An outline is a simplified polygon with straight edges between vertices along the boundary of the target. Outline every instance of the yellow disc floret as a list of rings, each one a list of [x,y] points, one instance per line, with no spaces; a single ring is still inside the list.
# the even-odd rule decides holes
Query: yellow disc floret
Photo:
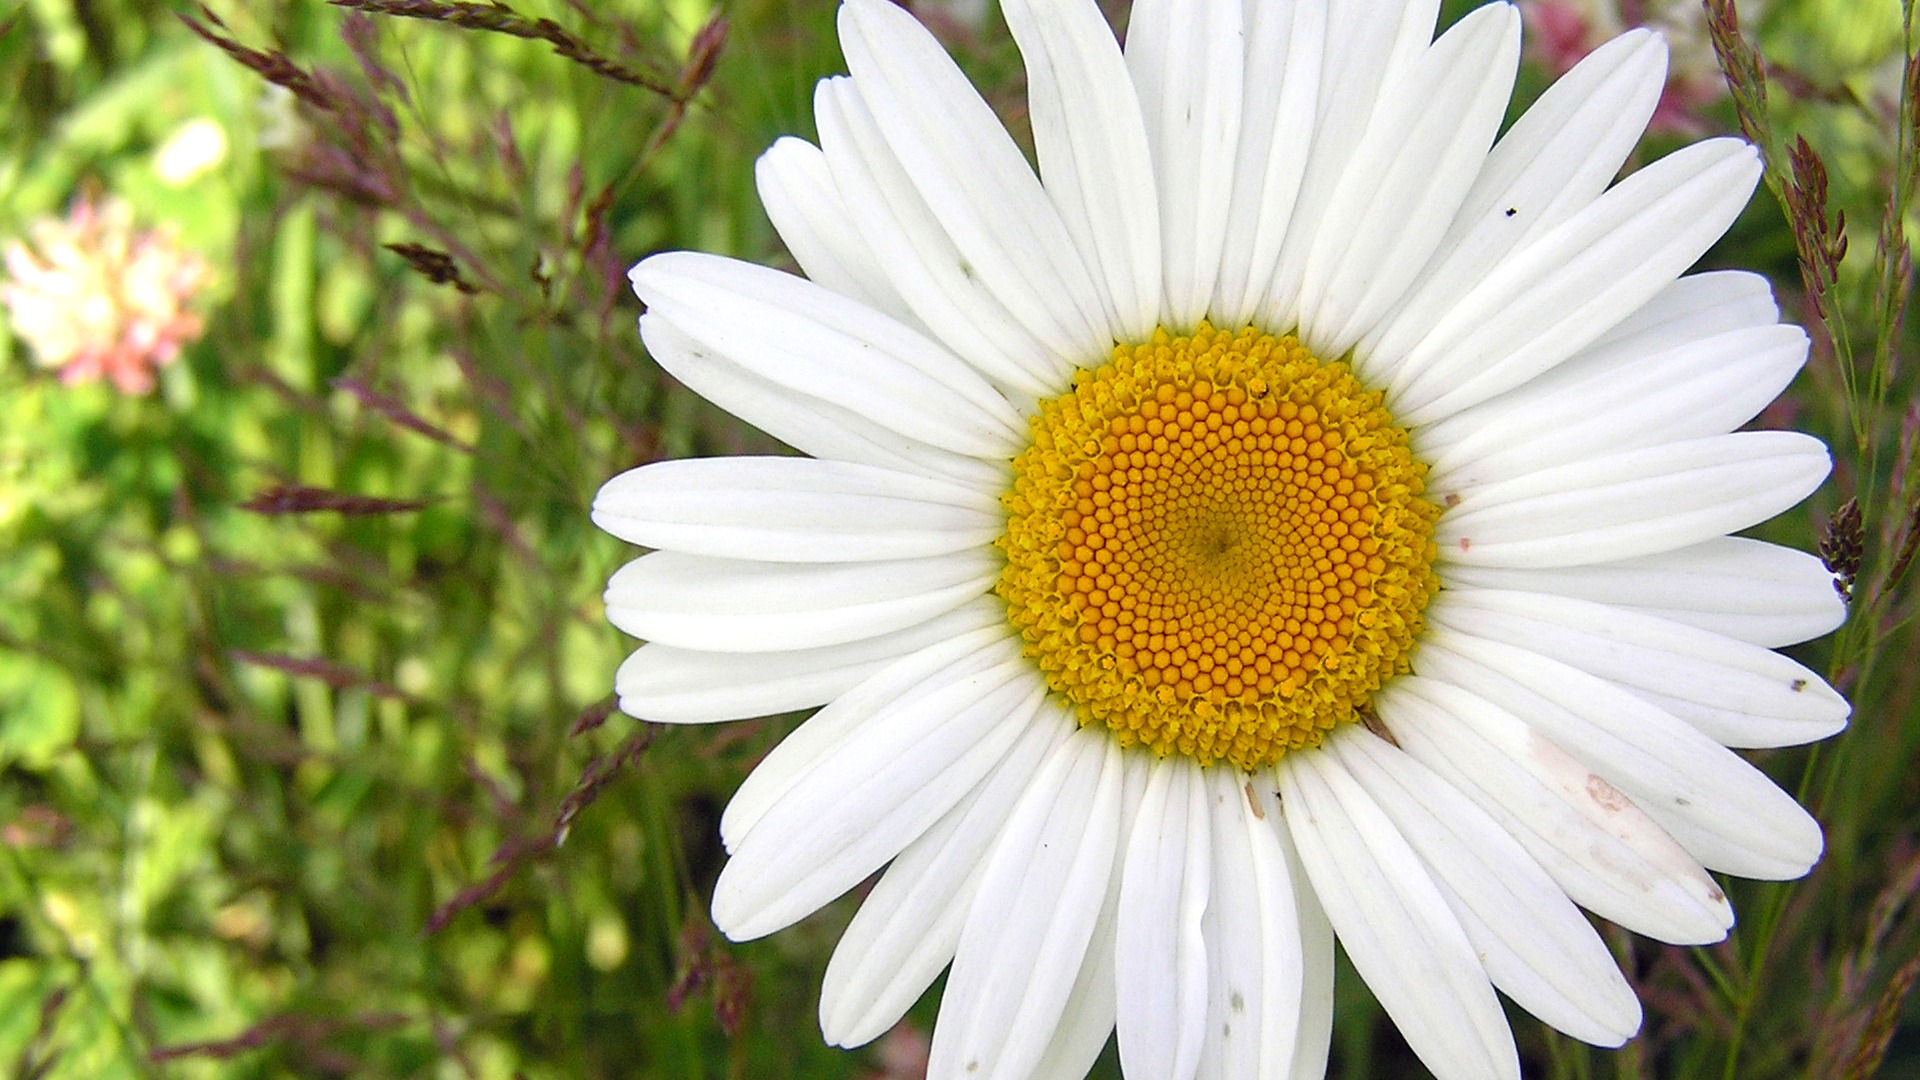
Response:
[[[1404,670],[1423,608],[1435,589],[1433,527],[1439,509],[1422,497],[1424,470],[1376,393],[1363,389],[1344,364],[1321,362],[1292,337],[1275,338],[1250,328],[1233,335],[1203,324],[1189,337],[1157,331],[1150,343],[1117,347],[1110,362],[1076,376],[1072,390],[1043,403],[1031,421],[1032,443],[1016,460],[1002,547],[1009,561],[996,588],[1051,688],[1074,704],[1083,723],[1105,723],[1123,743],[1251,768],[1274,762],[1290,749],[1317,744],[1334,725],[1352,719],[1384,680]]]

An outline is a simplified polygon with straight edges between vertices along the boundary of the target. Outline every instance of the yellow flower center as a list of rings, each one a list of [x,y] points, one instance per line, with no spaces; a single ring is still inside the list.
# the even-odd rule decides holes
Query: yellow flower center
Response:
[[[1425,467],[1409,453],[1406,434],[1343,364],[1320,361],[1291,336],[1276,338],[1249,327],[1234,335],[1203,324],[1189,337],[1158,330],[1145,345],[1117,347],[1108,364],[1076,374],[1072,390],[1043,403],[1031,421],[1032,443],[1015,461],[1007,530],[998,543],[1009,560],[996,588],[1050,687],[1073,703],[1083,724],[1104,723],[1121,742],[1251,769],[1321,740],[1335,724],[1351,720],[1385,679],[1404,671],[1425,604],[1435,590],[1433,526],[1440,510],[1422,496]]]

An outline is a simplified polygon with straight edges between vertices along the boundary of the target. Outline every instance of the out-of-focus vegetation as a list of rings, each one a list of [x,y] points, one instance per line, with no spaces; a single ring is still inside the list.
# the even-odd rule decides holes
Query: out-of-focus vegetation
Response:
[[[629,646],[600,617],[599,588],[628,553],[588,524],[585,507],[605,477],[655,457],[775,448],[658,374],[640,349],[624,268],[652,250],[696,247],[789,266],[753,195],[752,160],[777,134],[809,134],[813,80],[842,69],[826,0],[517,0],[511,8],[406,0],[229,0],[177,12],[135,0],[32,0],[0,17],[0,239],[86,199],[114,197],[214,270],[192,301],[207,327],[144,395],[66,382],[34,363],[24,336],[0,327],[0,1074],[25,1077],[909,1077],[931,998],[881,1047],[847,1054],[820,1045],[812,1010],[846,903],[772,940],[734,947],[707,922],[719,807],[787,720],[659,732],[610,712],[611,673]],[[1910,194],[1916,139],[1895,0],[1777,0],[1743,9],[1745,35],[1771,58],[1766,134],[1783,194],[1794,182],[1786,151],[1801,133],[1825,164],[1829,234],[1850,240],[1823,307],[1848,336],[1838,354],[1807,295],[1794,228],[1764,194],[1708,261],[1764,270],[1819,342],[1809,372],[1764,420],[1822,434],[1840,463],[1830,487],[1764,535],[1859,558],[1855,624],[1800,651],[1856,700],[1856,727],[1829,747],[1764,755],[1772,774],[1803,791],[1829,830],[1828,858],[1801,884],[1731,886],[1743,924],[1729,944],[1697,951],[1613,938],[1649,1009],[1646,1035],[1624,1052],[1592,1051],[1520,1021],[1531,1076],[1866,1076],[1892,1038],[1883,1076],[1920,1075],[1920,1050],[1892,1035],[1920,963],[1920,784],[1913,590],[1898,583],[1917,488],[1911,333],[1894,327],[1910,258],[1875,256],[1891,189]],[[1019,56],[985,3],[917,5],[1018,130]],[[1335,1076],[1411,1076],[1409,1059],[1355,977],[1341,979]],[[1696,40],[1685,116],[1697,133],[1741,130]],[[1533,52],[1515,110],[1545,85],[1553,59]],[[1643,161],[1682,141],[1671,131],[1650,137]],[[1827,525],[1857,495],[1861,525]]]

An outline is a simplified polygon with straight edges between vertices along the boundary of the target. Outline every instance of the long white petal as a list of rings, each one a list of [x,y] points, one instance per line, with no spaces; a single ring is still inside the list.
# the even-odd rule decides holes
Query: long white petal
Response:
[[[1197,1075],[1212,1080],[1253,1080],[1288,1076],[1299,1048],[1306,987],[1301,918],[1295,892],[1306,884],[1295,879],[1275,828],[1282,824],[1281,809],[1265,776],[1255,778],[1233,769],[1206,770],[1213,850],[1210,900],[1205,920],[1211,977],[1206,1035]]]
[[[1104,287],[1118,337],[1144,341],[1158,322],[1162,281],[1160,207],[1141,107],[1113,32],[1095,5],[1044,0],[1004,0],[1001,11],[1026,60],[1029,108],[1041,178],[1086,264]]]
[[[1398,301],[1440,242],[1485,161],[1508,105],[1519,59],[1521,28],[1518,8],[1496,2],[1474,10],[1437,40],[1401,83],[1389,84],[1348,169],[1367,181],[1347,184],[1329,206],[1307,264],[1300,302],[1302,339],[1321,356],[1341,356]]]
[[[649,257],[630,271],[634,289],[651,311],[672,321],[678,329],[747,370],[775,384],[863,415],[892,431],[956,453],[989,458],[1008,456],[1022,445],[1025,433],[1017,410],[979,375],[939,344],[894,319],[808,280],[741,261],[694,252],[672,252]]]
[[[1003,531],[1005,515],[995,500],[964,486],[865,465],[800,458],[735,457],[662,461],[622,473],[603,485],[594,502],[592,520],[609,533],[641,546],[717,557],[777,562],[847,562],[931,556],[985,546]]]
[[[1206,314],[1219,273],[1228,231],[1243,101],[1247,44],[1240,0],[1137,0],[1131,11],[1125,59],[1141,104],[1160,199],[1167,310],[1163,321],[1178,329],[1188,329]]]
[[[868,894],[834,950],[823,979],[820,1006],[821,1029],[829,1044],[850,1047],[863,1045],[892,1028],[952,958],[985,861],[1009,814],[1039,767],[1074,728],[1056,709],[1044,708],[997,767],[971,795],[900,853]]]
[[[1316,115],[1304,174],[1273,276],[1261,304],[1261,324],[1287,328],[1298,323],[1299,299],[1309,257],[1329,207],[1348,185],[1370,183],[1372,179],[1350,169],[1351,160],[1384,96],[1384,88],[1398,84],[1419,61],[1432,41],[1440,0],[1412,0],[1406,3],[1329,3],[1325,47],[1316,102]]]
[[[1793,745],[1824,738],[1841,730],[1851,709],[1846,700],[1809,669],[1780,654],[1707,631],[1582,600],[1538,594],[1460,590],[1432,609],[1434,618],[1463,633],[1519,645],[1621,685],[1691,723],[1725,746],[1746,747]]]
[[[1056,394],[1069,369],[1067,361],[1024,326],[980,276],[947,231],[883,137],[862,94],[850,78],[823,79],[815,90],[815,115],[822,146],[836,184],[850,205],[862,208],[856,218],[864,238],[915,315],[940,341],[997,383],[1029,398]]]
[[[890,709],[863,730],[863,737],[799,778],[737,847],[716,884],[713,905],[714,923],[733,940],[751,940],[787,927],[859,883],[920,836],[981,782],[1018,738],[1040,705],[1042,692],[1027,675],[1026,661],[1019,659],[927,689]]]
[[[1329,752],[1290,753],[1276,766],[1288,824],[1303,863],[1348,956],[1412,1048],[1440,1080],[1501,1077],[1519,1079],[1519,1062],[1509,1027],[1471,943],[1418,856],[1371,797]]]
[[[1734,918],[1722,890],[1691,856],[1628,798],[1511,714],[1463,689],[1431,679],[1411,675],[1397,680],[1374,698],[1380,716],[1401,748],[1467,795],[1519,841],[1575,903],[1636,932],[1673,944],[1702,944],[1722,939]]]
[[[1555,567],[1636,557],[1688,546],[1753,525],[1792,507],[1817,488],[1832,466],[1826,448],[1818,440],[1793,432],[1741,432],[1609,454],[1493,482],[1462,492],[1437,527],[1435,538],[1447,560],[1464,564],[1518,567]]]
[[[638,321],[648,352],[661,367],[695,393],[751,425],[816,458],[863,463],[924,476],[952,479],[983,491],[999,491],[1006,486],[1006,465],[942,450],[909,435],[902,434],[856,411],[792,390],[738,364],[718,350],[700,342],[657,313],[649,312]]]
[[[780,138],[756,161],[756,185],[763,206],[785,245],[810,280],[910,324],[917,321],[862,236],[853,213],[835,185],[823,152],[811,143],[790,136]]]
[[[1784,390],[1806,359],[1809,338],[1798,326],[1774,325],[1730,332],[1650,354],[1627,345],[1587,351],[1520,387],[1421,430],[1417,443],[1431,467],[1428,486],[1434,497],[1603,454],[1729,433],[1748,421]]]
[[[1613,684],[1519,646],[1453,633],[1435,633],[1421,646],[1421,674],[1461,686],[1521,718],[1632,799],[1707,868],[1746,877],[1782,880],[1803,876],[1820,856],[1824,844],[1818,823],[1759,770],[1691,726]]]
[[[1454,565],[1447,570],[1448,585],[1544,593],[1607,604],[1717,633],[1769,649],[1817,638],[1837,628],[1846,618],[1846,606],[1836,590],[1834,576],[1815,555],[1744,537],[1718,537],[1687,548],[1630,559],[1560,568],[1524,569]]]
[[[990,551],[979,550],[932,557],[862,563],[786,564],[710,558],[670,551],[642,555],[613,574],[605,591],[607,617],[615,626],[634,637],[682,648],[719,652],[777,652],[849,642],[902,630],[957,607],[989,590],[998,570]]]
[[[1630,341],[1638,352],[1660,352],[1672,345],[1728,331],[1779,323],[1780,313],[1768,279],[1756,273],[1734,270],[1717,270],[1683,276],[1666,287],[1588,347],[1599,350]]]
[[[1191,758],[1176,756],[1156,763],[1124,856],[1117,928],[1117,1028],[1123,1069],[1134,1075],[1190,1080],[1198,1064],[1207,1016],[1208,969],[1202,921],[1209,899],[1211,846],[1204,776]]]
[[[771,807],[801,779],[859,737],[864,729],[890,710],[956,678],[981,672],[1004,661],[1010,635],[1003,625],[964,632],[926,646],[887,665],[837,697],[781,740],[755,767],[729,800],[720,822],[721,839],[729,852],[736,850]]]
[[[898,659],[931,645],[984,629],[1005,627],[1004,607],[995,598],[983,598],[898,632],[845,644],[773,653],[715,653],[647,643],[630,655],[614,675],[620,709],[628,715],[658,723],[699,724],[767,716],[822,705],[833,700]]]
[[[1259,785],[1263,782],[1272,799],[1264,804],[1270,813],[1267,822],[1273,829],[1286,860],[1298,910],[1303,964],[1302,996],[1297,1038],[1291,1070],[1277,1074],[1289,1077],[1324,1077],[1329,1060],[1334,1006],[1335,956],[1335,933],[1291,836],[1285,808],[1278,802],[1279,780],[1273,772],[1256,776],[1256,793],[1266,798]]]
[[[1238,327],[1253,321],[1276,270],[1312,149],[1329,15],[1326,0],[1304,0],[1285,4],[1245,0],[1243,19],[1246,30],[1245,69],[1246,81],[1228,230],[1210,316],[1221,327]]]
[[[1479,807],[1426,767],[1362,727],[1348,725],[1328,738],[1328,745],[1359,784],[1368,791],[1427,866],[1496,985],[1522,1007],[1563,1032],[1597,1045],[1618,1046],[1640,1028],[1641,1009],[1637,998],[1593,927],[1527,851]]]
[[[1748,200],[1761,172],[1757,151],[1739,140],[1716,139],[1686,147],[1632,174],[1560,226],[1510,255],[1410,350],[1390,385],[1388,398],[1396,417],[1405,424],[1427,424],[1524,382],[1579,351],[1670,284],[1724,232]]]
[[[1041,768],[1008,822],[986,868],[962,933],[934,1030],[928,1076],[988,1080],[1026,1080],[1046,1052],[1089,951],[1089,944],[1115,868],[1123,769],[1121,749],[1105,731],[1078,730]]]
[[[1437,322],[1511,252],[1560,224],[1603,192],[1639,139],[1665,84],[1667,51],[1663,39],[1651,31],[1635,30],[1607,42],[1554,83],[1496,143],[1431,262],[1421,271],[1420,282],[1385,321],[1365,338],[1356,351],[1356,366],[1372,382],[1390,379],[1400,359],[1431,331]]]
[[[1104,302],[1063,221],[1015,143],[943,47],[908,12],[887,0],[849,0],[840,9],[839,32],[848,66],[886,143],[972,271],[1023,324],[1058,355],[1071,360],[1105,353],[1113,340]]]

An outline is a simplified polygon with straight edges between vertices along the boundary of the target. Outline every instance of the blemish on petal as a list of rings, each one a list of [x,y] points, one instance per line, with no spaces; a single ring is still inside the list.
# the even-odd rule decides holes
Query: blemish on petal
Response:
[[[1589,774],[1586,785],[1587,793],[1594,803],[1609,813],[1620,813],[1630,808],[1633,804],[1622,792],[1596,774]]]
[[[1251,810],[1255,818],[1259,820],[1265,820],[1266,813],[1255,792],[1251,781],[1246,781],[1244,789]]]

